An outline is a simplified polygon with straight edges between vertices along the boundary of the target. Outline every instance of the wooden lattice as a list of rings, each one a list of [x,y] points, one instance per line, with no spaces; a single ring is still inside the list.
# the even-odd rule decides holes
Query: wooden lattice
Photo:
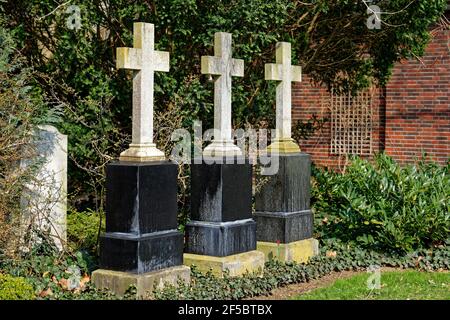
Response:
[[[372,133],[373,117],[371,105],[372,97],[372,90],[366,90],[354,96],[350,94],[341,94],[337,95],[332,92],[330,96],[331,118],[331,153],[337,155],[372,155]]]

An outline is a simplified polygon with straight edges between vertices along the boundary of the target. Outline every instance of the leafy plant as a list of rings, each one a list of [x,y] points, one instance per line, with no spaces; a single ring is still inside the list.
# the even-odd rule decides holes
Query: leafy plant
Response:
[[[105,223],[105,218],[103,214],[89,210],[85,212],[78,212],[74,211],[69,213],[67,216],[67,234],[69,245],[74,251],[82,250],[86,250],[92,253],[97,253],[98,238],[101,231],[104,231]]]
[[[35,296],[33,287],[23,278],[19,277],[14,277],[7,275],[0,274],[0,300],[34,300]]]
[[[415,165],[410,165],[402,167],[386,154],[379,154],[372,162],[358,158],[354,158],[344,174],[322,169],[314,169],[314,181],[312,191],[312,201],[315,212],[315,224],[318,235],[322,238],[337,238],[369,248],[381,250],[392,250],[406,252],[422,248],[427,248],[434,244],[443,243],[448,237],[450,229],[450,184],[449,165],[441,167],[431,162],[420,161]]]

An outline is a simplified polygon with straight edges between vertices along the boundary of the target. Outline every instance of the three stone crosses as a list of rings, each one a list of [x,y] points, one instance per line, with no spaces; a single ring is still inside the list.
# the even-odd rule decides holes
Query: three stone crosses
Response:
[[[147,23],[134,23],[134,48],[117,48],[117,57],[116,68],[121,69],[128,69],[136,71],[133,78],[132,142],[127,150],[121,153],[120,161],[135,161],[139,162],[165,160],[164,153],[156,148],[153,138],[153,118],[154,72],[169,72],[169,52],[154,51],[155,32],[154,25]],[[242,151],[234,143],[232,137],[232,115],[231,111],[232,91],[232,77],[244,77],[244,60],[232,59],[232,37],[230,33],[217,32],[214,39],[214,56],[201,56],[201,73],[214,76],[214,137],[212,143],[205,148],[204,155],[222,156],[227,155],[241,155]],[[285,152],[300,152],[299,148],[291,138],[291,82],[301,82],[301,67],[291,65],[291,44],[286,42],[278,42],[276,48],[276,64],[265,64],[265,79],[279,82],[276,92],[276,139],[267,150]]]
[[[196,265],[201,272],[212,269],[214,274],[222,275],[227,269],[232,276],[261,271],[267,258],[278,255],[287,261],[302,261],[316,251],[312,237],[312,216],[309,206],[310,157],[300,153],[300,149],[291,137],[291,82],[301,82],[301,67],[291,65],[291,44],[284,42],[276,43],[276,64],[265,64],[265,80],[279,82],[276,92],[276,137],[267,150],[280,156],[280,170],[271,179],[256,202],[256,213],[252,213],[252,165],[246,161],[231,164],[202,162],[191,166],[191,220],[186,224],[184,234],[178,230],[177,215],[178,165],[165,159],[164,152],[157,149],[153,138],[154,72],[169,72],[169,53],[155,50],[155,31],[153,23],[134,23],[133,48],[117,48],[117,68],[133,70],[132,140],[129,148],[120,154],[119,162],[109,163],[106,168],[106,229],[100,239],[100,268],[92,274],[92,281],[99,288],[107,287],[118,294],[123,294],[130,285],[135,285],[139,297],[166,282],[176,285],[179,279],[189,283],[191,265]],[[232,57],[232,37],[230,33],[218,32],[214,38],[214,56],[201,56],[201,73],[212,76],[214,80],[214,139],[203,151],[203,156],[245,158],[242,151],[234,142],[232,134],[232,77],[244,77],[244,61]]]

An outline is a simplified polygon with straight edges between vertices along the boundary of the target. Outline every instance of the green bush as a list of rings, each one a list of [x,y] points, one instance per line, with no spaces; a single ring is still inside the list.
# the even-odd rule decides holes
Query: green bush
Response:
[[[35,298],[34,289],[24,278],[20,277],[13,277],[9,275],[4,275],[0,274],[0,300],[31,300]]]
[[[104,230],[105,224],[104,215],[91,211],[84,212],[71,212],[67,217],[67,227],[68,241],[71,248],[75,250],[87,250],[91,252],[96,252],[97,248],[99,232]],[[101,226],[100,223],[100,219],[102,219]]]
[[[442,167],[432,163],[420,161],[415,165],[401,167],[390,157],[380,153],[372,162],[355,158],[344,174],[321,169],[314,169],[314,179],[312,191],[312,201],[315,214],[315,225],[320,238],[337,238],[355,243],[368,248],[383,250],[409,251],[420,248],[426,248],[432,245],[441,243],[448,238],[450,226],[450,186],[449,165]]]

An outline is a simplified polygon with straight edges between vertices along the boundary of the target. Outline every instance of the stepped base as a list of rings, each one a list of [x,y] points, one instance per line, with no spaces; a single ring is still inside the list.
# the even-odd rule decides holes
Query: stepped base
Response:
[[[256,224],[254,220],[250,219],[228,222],[216,222],[194,221],[189,222],[186,226],[186,233],[187,239],[185,252],[187,253],[210,256],[224,257],[254,250],[256,249]]]
[[[100,269],[93,272],[92,277],[92,281],[95,286],[100,289],[108,289],[119,296],[123,296],[130,286],[135,286],[137,291],[136,296],[138,298],[151,298],[152,294],[155,289],[162,289],[166,284],[177,285],[179,280],[181,280],[186,283],[190,283],[190,268],[186,266],[177,266],[175,267],[169,268],[142,274],[137,274],[115,271]]]
[[[257,224],[257,240],[264,242],[274,242],[289,243],[305,239],[312,238],[313,234],[313,216],[311,210],[305,210],[297,212],[288,212],[284,213],[272,212],[255,212],[254,217]]]
[[[183,234],[176,230],[170,230],[168,231],[158,232],[142,235],[137,235],[118,233],[106,233],[101,236],[100,243],[101,247],[100,256],[100,268],[118,271],[141,274],[170,267],[182,265],[183,241]]]
[[[282,262],[286,262],[305,263],[313,256],[318,255],[319,251],[318,240],[312,238],[289,243],[258,242],[257,245],[257,250],[263,253],[265,257],[266,261],[277,260]]]
[[[247,273],[255,273],[262,274],[265,262],[264,254],[258,251],[250,251],[243,253],[222,257],[209,256],[192,254],[188,253],[184,254],[184,264],[187,266],[195,266],[200,271],[205,273],[211,271],[215,276],[222,277],[227,271],[229,276],[235,277],[243,275]]]

